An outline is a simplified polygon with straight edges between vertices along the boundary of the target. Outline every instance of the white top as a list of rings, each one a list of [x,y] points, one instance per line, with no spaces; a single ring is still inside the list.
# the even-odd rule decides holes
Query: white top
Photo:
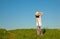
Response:
[[[41,16],[38,18],[36,18],[36,26],[42,26],[41,17]]]

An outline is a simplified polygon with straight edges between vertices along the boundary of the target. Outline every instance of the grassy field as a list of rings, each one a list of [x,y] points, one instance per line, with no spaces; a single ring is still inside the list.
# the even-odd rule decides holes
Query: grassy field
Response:
[[[36,34],[36,30],[34,29],[22,29],[10,30],[7,31],[6,29],[0,29],[0,39],[60,39],[60,30],[58,29],[43,29],[44,35],[42,36],[37,36]]]

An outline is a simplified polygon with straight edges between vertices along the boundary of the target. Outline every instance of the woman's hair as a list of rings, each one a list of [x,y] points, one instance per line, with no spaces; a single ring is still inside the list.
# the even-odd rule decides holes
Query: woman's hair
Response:
[[[38,18],[40,17],[35,15],[37,19]]]

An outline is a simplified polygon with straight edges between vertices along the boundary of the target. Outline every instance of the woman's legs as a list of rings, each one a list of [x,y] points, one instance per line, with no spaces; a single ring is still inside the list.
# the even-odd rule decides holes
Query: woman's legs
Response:
[[[43,33],[41,27],[42,26],[37,26],[36,32],[37,30],[37,35],[43,35]]]

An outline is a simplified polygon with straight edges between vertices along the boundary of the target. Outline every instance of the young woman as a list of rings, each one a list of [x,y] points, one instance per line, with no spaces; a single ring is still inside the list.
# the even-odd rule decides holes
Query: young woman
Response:
[[[36,17],[36,21],[37,31],[37,35],[42,35],[42,29],[41,28],[42,24],[41,19],[42,13],[38,12],[37,11],[35,15]]]

